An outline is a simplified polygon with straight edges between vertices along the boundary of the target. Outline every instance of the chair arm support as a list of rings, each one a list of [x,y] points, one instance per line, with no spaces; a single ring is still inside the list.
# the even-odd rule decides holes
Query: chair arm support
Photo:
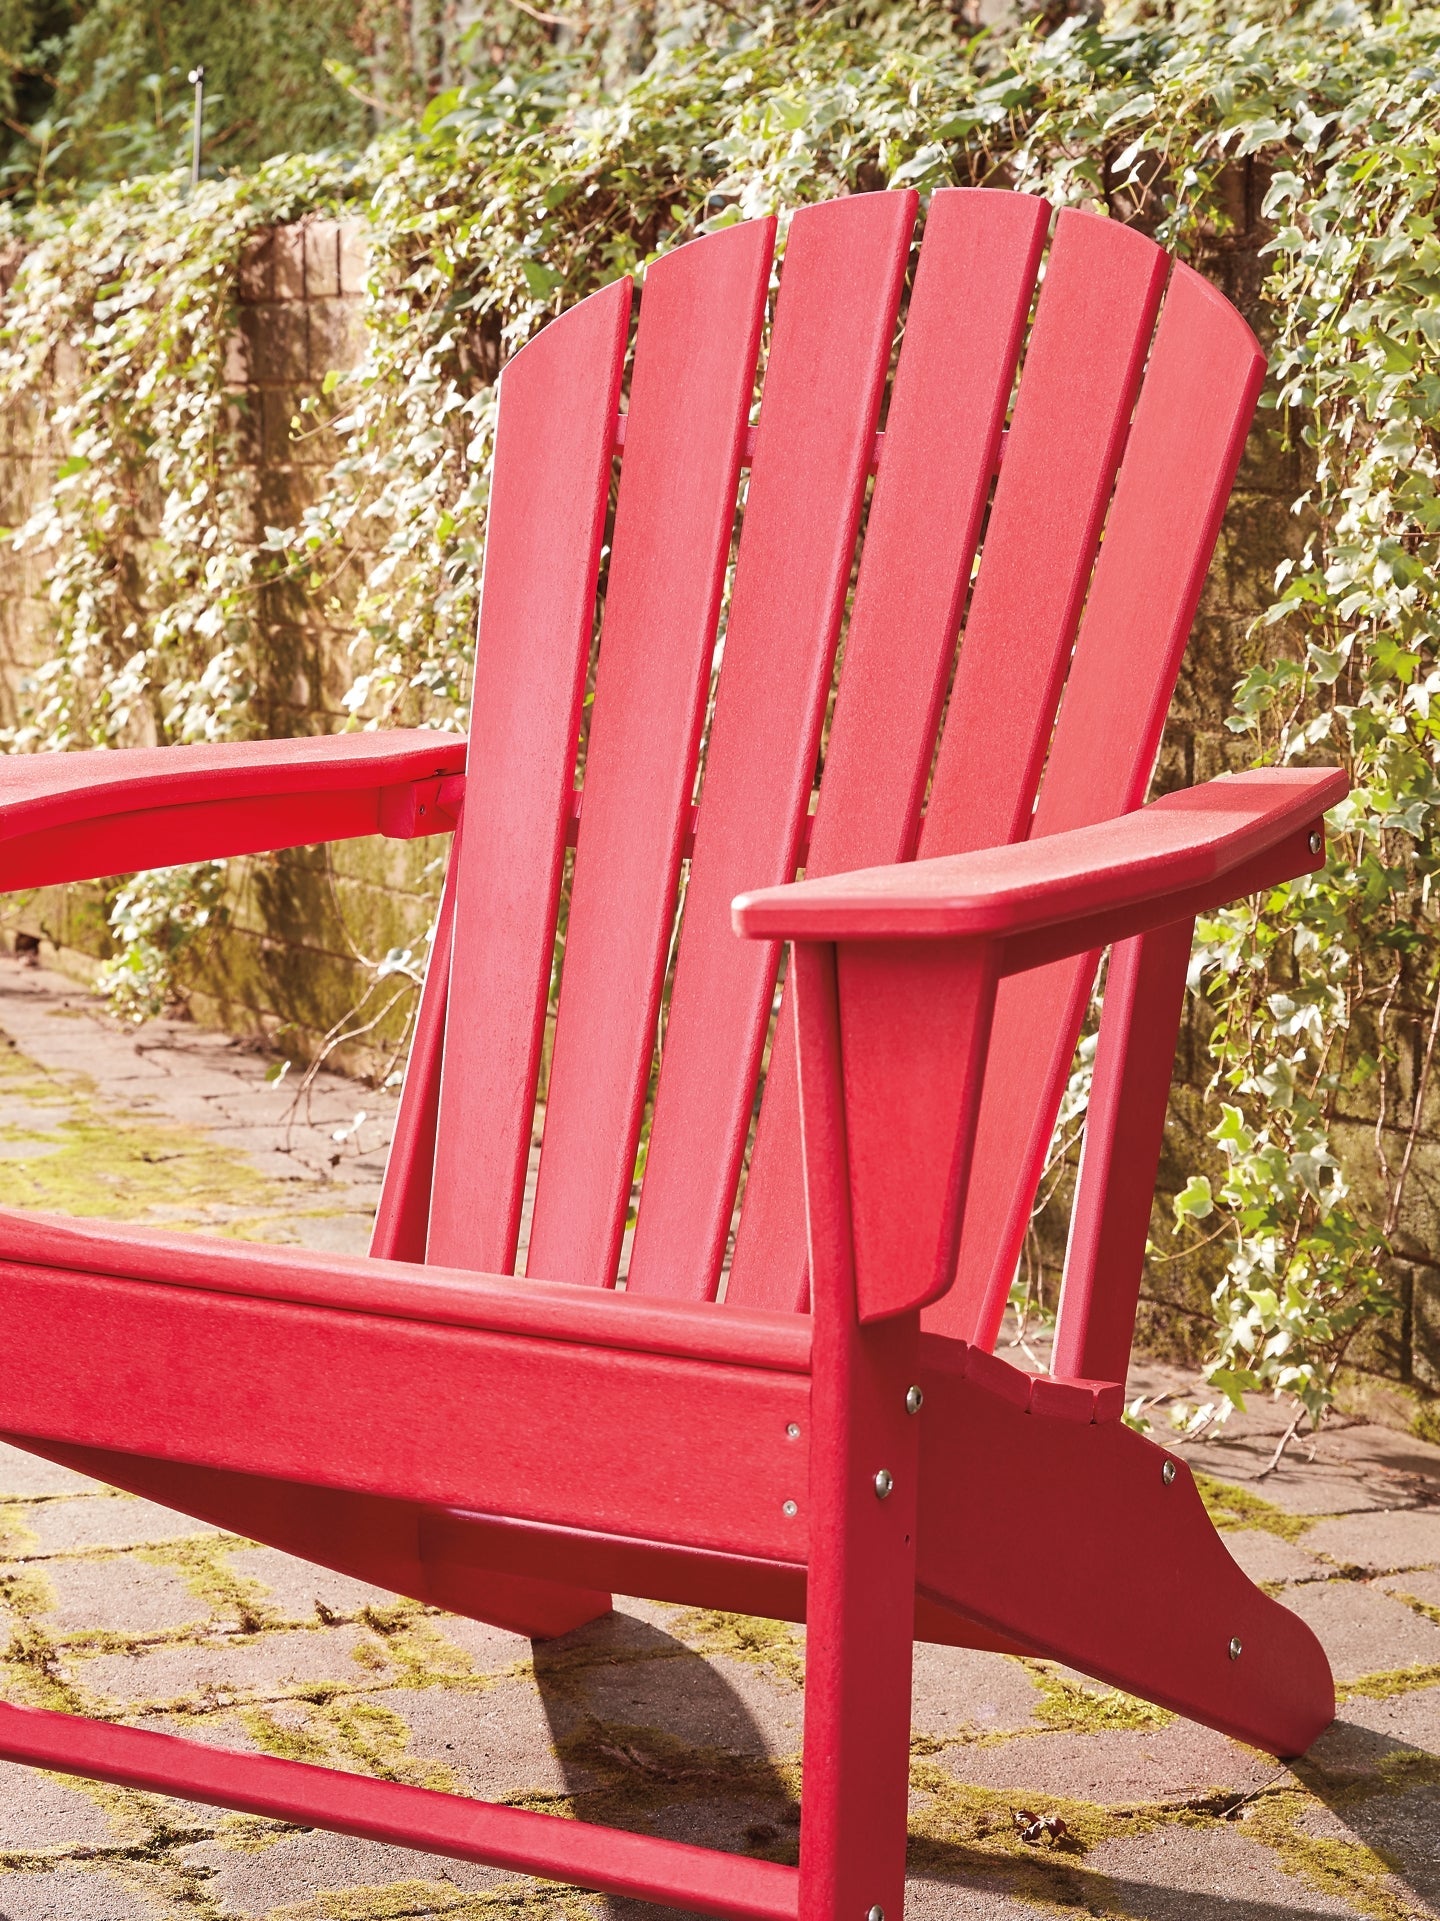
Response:
[[[375,834],[406,838],[453,829],[463,786],[465,739],[425,729],[314,738],[12,756],[0,760],[0,892],[91,879],[117,873]]]
[[[791,883],[740,896],[732,908],[736,932],[755,938],[853,942],[988,940],[1001,945],[1000,972],[1017,972],[1201,912],[1323,865],[1323,814],[1349,791],[1346,776],[1339,770],[1280,768],[1218,778],[1110,821],[1016,844]]]
[[[811,1222],[838,1178],[847,1184],[856,1304],[862,1323],[890,1318],[938,1300],[951,1286],[998,978],[1171,924],[1322,865],[1324,812],[1348,791],[1339,771],[1280,769],[1218,779],[1105,824],[995,849],[814,879],[739,897],[733,922],[741,935],[795,941],[796,1018],[803,1115],[807,1079],[840,1077],[844,1122],[820,1133],[801,1124]],[[827,1023],[802,1005],[824,1000],[822,976],[833,967],[833,1012]]]

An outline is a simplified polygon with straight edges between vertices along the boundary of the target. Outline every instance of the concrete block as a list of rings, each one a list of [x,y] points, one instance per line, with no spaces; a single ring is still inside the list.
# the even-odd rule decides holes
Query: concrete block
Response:
[[[359,302],[349,297],[313,299],[307,303],[310,323],[309,342],[309,373],[312,380],[321,382],[330,371],[346,371],[358,365],[365,355],[366,335],[363,314]]]
[[[368,271],[368,243],[364,221],[351,219],[339,223],[338,248],[340,292],[346,295],[364,295]]]
[[[41,1848],[115,1845],[116,1830],[96,1801],[80,1787],[24,1766],[0,1762],[0,1850],[28,1850]],[[0,1879],[0,1909],[8,1918],[10,1876]]]
[[[448,1688],[388,1689],[366,1699],[398,1716],[410,1733],[404,1752],[409,1761],[435,1764],[452,1771],[457,1789],[487,1798],[512,1798],[522,1794],[563,1795],[592,1784],[596,1777],[584,1768],[562,1761],[555,1748],[553,1714],[560,1712],[532,1685],[517,1682],[498,1685],[478,1692]]]
[[[1338,1681],[1415,1666],[1440,1664],[1440,1628],[1388,1595],[1357,1581],[1340,1580],[1287,1587],[1279,1598],[1306,1622],[1320,1639]]]
[[[272,299],[281,302],[299,302],[305,298],[305,229],[302,224],[278,226],[273,233],[271,256],[272,260]]]
[[[1351,1514],[1332,1520],[1320,1522],[1306,1534],[1306,1545],[1336,1561],[1376,1572],[1404,1568],[1426,1568],[1440,1566],[1440,1509]]]
[[[115,1558],[54,1560],[44,1563],[44,1573],[54,1592],[55,1603],[45,1616],[46,1629],[56,1637],[92,1629],[121,1633],[147,1633],[207,1622],[212,1612],[177,1573],[126,1554]]]
[[[71,1499],[43,1502],[30,1511],[29,1521],[38,1539],[38,1551],[46,1555],[82,1549],[120,1548],[213,1534],[219,1531],[207,1524],[129,1495],[85,1495]]]
[[[138,1648],[131,1653],[87,1656],[73,1650],[66,1653],[63,1665],[68,1678],[88,1695],[127,1715],[188,1701],[228,1706],[237,1697],[286,1693],[331,1682],[357,1684],[377,1677],[389,1666],[382,1642],[365,1629],[347,1625],[333,1628],[271,1630],[252,1637],[233,1636],[192,1643],[173,1643]],[[370,1659],[355,1658],[362,1647]]]
[[[249,379],[254,385],[293,385],[306,379],[308,364],[308,335],[307,316],[304,304],[297,301],[264,303],[241,309],[241,329],[247,344]]]
[[[0,1442],[0,1491],[9,1497],[91,1492],[98,1489],[100,1484],[67,1468]]]
[[[1262,1529],[1228,1529],[1222,1535],[1224,1544],[1234,1560],[1254,1582],[1328,1579],[1333,1570],[1315,1556],[1294,1543]]]
[[[266,229],[252,236],[243,246],[239,262],[238,283],[240,300],[247,305],[274,299],[274,235],[272,230]]]
[[[1196,1724],[1178,1721],[1157,1729],[1040,1733],[994,1745],[959,1747],[945,1750],[942,1764],[966,1784],[1012,1792],[1029,1806],[1045,1798],[1080,1800],[1107,1806],[1198,1796],[1213,1791],[1251,1792],[1285,1771],[1271,1759]]]
[[[279,1912],[350,1915],[369,1911],[372,1901],[386,1903],[380,1912],[394,1913],[389,1897],[402,1888],[409,1898],[402,1914],[446,1914],[462,1890],[476,1893],[504,1888],[533,1891],[538,1887],[505,1870],[489,1869],[413,1850],[311,1830],[283,1835],[269,1845],[241,1851],[218,1842],[205,1842],[185,1850],[181,1858],[188,1871],[202,1876],[206,1907],[220,1917],[260,1917]]]
[[[156,1921],[156,1908],[134,1883],[99,1863],[92,1866],[59,1866],[46,1871],[10,1871],[0,1881],[6,1921]]]
[[[340,291],[338,222],[328,219],[305,220],[301,228],[303,240],[305,297],[311,301],[338,295]]]
[[[366,1606],[392,1606],[396,1597],[383,1589],[266,1547],[232,1549],[226,1556],[226,1564],[244,1579],[259,1583],[266,1607],[291,1618],[321,1619],[319,1610],[342,1615],[358,1614]]]
[[[1085,1871],[1099,1886],[1106,1884],[1112,1909],[1140,1921],[1230,1921],[1298,1921],[1302,1915],[1352,1917],[1360,1912],[1342,1900],[1284,1871],[1275,1853],[1234,1826],[1197,1827],[1169,1825],[1139,1836],[1107,1840],[1086,1856]]]

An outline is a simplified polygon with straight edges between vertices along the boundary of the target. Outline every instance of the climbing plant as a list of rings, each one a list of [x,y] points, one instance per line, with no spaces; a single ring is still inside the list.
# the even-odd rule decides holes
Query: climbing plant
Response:
[[[219,737],[254,725],[267,592],[343,597],[354,630],[350,723],[460,724],[481,561],[495,370],[545,319],[595,286],[708,227],[853,189],[958,182],[1014,185],[1139,221],[1182,254],[1204,254],[1225,236],[1235,167],[1260,168],[1272,232],[1264,297],[1273,374],[1265,399],[1276,435],[1302,448],[1301,553],[1278,577],[1228,723],[1247,759],[1341,759],[1354,789],[1333,819],[1326,871],[1203,925],[1194,967],[1222,1116],[1156,1247],[1208,1276],[1216,1328],[1209,1367],[1217,1405],[1276,1388],[1318,1418],[1354,1345],[1405,1293],[1418,1141],[1431,1125],[1440,1006],[1435,873],[1440,345],[1440,10],[1234,0],[961,37],[948,9],[807,13],[698,9],[661,34],[646,69],[617,87],[577,34],[528,63],[494,67],[351,159],[283,159],[206,185],[187,207],[170,176],[135,182],[79,206],[41,208],[13,228],[29,248],[0,330],[0,388],[12,406],[40,406],[58,351],[75,369],[56,423],[67,449],[51,496],[16,538],[46,555],[57,639],[11,747]],[[264,526],[224,365],[246,237],[272,219],[363,208],[372,241],[367,358],[329,379],[294,431],[327,435],[337,451],[327,484],[293,524]]]

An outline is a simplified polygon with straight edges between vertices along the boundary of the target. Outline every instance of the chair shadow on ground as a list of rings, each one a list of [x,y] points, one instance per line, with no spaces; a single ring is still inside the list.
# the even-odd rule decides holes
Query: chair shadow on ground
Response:
[[[779,1680],[742,1692],[715,1659],[703,1657],[663,1628],[621,1612],[556,1641],[535,1644],[534,1668],[540,1699],[579,1817],[729,1851],[793,1862],[797,1859],[799,1819],[795,1768],[772,1757],[799,1753],[801,1696]],[[1293,1877],[1294,1903],[1216,1891],[1214,1872],[1153,1880],[1094,1870],[1079,1853],[1039,1851],[1018,1856],[932,1833],[911,1834],[908,1915],[914,1921],[951,1921],[959,1896],[966,1914],[991,1901],[1037,1917],[1060,1906],[1097,1915],[1121,1913],[1137,1921],[1313,1921],[1318,1911],[1309,1882]],[[1347,1722],[1337,1722],[1292,1771],[1324,1808],[1317,1839],[1359,1842],[1381,1856],[1408,1895],[1430,1908],[1440,1907],[1440,1868],[1432,1840],[1440,1825],[1440,1756]],[[681,1921],[681,1912],[614,1897],[605,1904],[612,1921]],[[765,1726],[745,1694],[767,1702]],[[1242,1886],[1246,1867],[1237,1859],[1235,1881]]]
[[[1292,1764],[1294,1774],[1329,1813],[1326,1830],[1360,1843],[1382,1859],[1403,1888],[1432,1912],[1440,1908],[1440,1754],[1414,1740],[1406,1740],[1338,1718],[1301,1760]]]

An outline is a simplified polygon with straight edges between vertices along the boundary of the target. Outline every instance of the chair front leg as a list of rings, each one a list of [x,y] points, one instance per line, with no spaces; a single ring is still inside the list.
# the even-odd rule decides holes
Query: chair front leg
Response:
[[[901,1921],[904,1897],[920,1420],[917,1357],[919,1314],[913,1310],[862,1327],[857,1313],[834,948],[796,944],[792,974],[806,1180],[813,1319],[805,1724],[799,1921]]]

